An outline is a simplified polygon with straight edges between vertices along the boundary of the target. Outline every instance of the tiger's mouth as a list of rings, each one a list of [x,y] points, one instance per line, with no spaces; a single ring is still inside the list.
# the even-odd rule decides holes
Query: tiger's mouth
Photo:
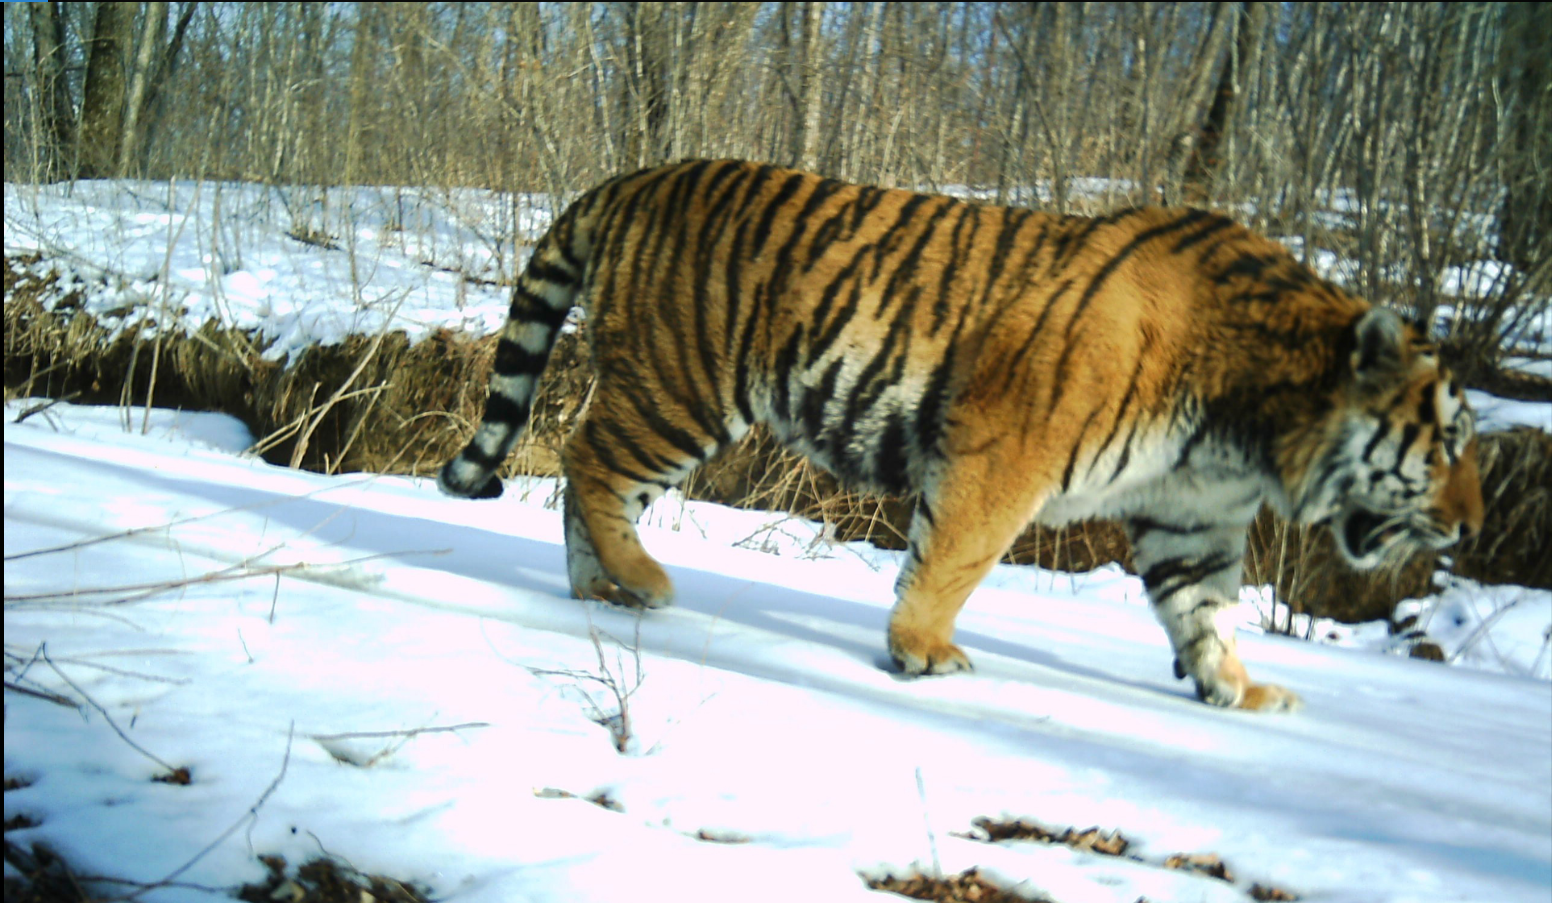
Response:
[[[1404,514],[1388,514],[1356,507],[1339,514],[1332,524],[1337,546],[1350,564],[1359,569],[1368,569],[1378,566],[1392,549],[1398,547],[1440,549],[1452,544],[1455,538],[1435,525]]]
[[[1342,513],[1332,525],[1338,548],[1351,565],[1361,569],[1373,568],[1381,562],[1391,548],[1412,534],[1403,518],[1395,515],[1386,515],[1360,508],[1354,508]]]

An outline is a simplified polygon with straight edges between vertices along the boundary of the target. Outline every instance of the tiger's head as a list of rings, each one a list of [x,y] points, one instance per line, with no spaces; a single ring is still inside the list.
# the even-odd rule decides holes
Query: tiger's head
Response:
[[[1357,569],[1378,567],[1391,553],[1444,548],[1480,530],[1483,514],[1474,419],[1460,385],[1438,360],[1437,353],[1391,310],[1377,307],[1362,314],[1353,324],[1351,359],[1337,363],[1347,369],[1328,435],[1331,439],[1319,463],[1313,492],[1305,496],[1307,519],[1328,521],[1340,553]]]

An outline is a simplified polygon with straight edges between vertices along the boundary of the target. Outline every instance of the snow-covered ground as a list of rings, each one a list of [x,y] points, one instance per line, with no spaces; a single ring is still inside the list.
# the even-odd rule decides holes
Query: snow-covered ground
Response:
[[[85,298],[82,308],[110,329],[147,316],[161,327],[193,331],[208,323],[254,332],[266,343],[266,358],[283,361],[307,346],[338,343],[350,335],[396,330],[416,341],[440,327],[480,334],[496,331],[507,312],[509,290],[501,285],[527,257],[530,243],[546,229],[553,212],[547,197],[506,196],[486,191],[373,188],[344,191],[211,182],[84,181],[68,185],[28,186],[5,184],[5,254],[42,253],[39,271],[61,274],[56,297],[79,291]]]
[[[1526,592],[1488,627],[1499,654],[1474,660],[1502,674],[1379,654],[1360,636],[1349,649],[1261,635],[1246,603],[1241,649],[1254,675],[1297,688],[1308,704],[1297,716],[1259,716],[1204,707],[1170,673],[1170,652],[1135,579],[1110,568],[1080,576],[1004,567],[970,600],[958,635],[979,666],[974,675],[903,682],[879,666],[895,567],[892,554],[828,542],[821,527],[775,516],[666,499],[648,513],[645,541],[677,578],[680,605],[644,616],[567,599],[561,529],[550,483],[534,482],[490,503],[444,499],[423,479],[290,472],[237,453],[252,440],[221,416],[155,413],[149,434],[123,428],[120,410],[55,406],[14,423],[28,403],[9,404],[5,424],[6,683],[61,695],[80,707],[7,692],[4,775],[30,783],[5,794],[5,814],[36,820],[6,841],[49,844],[81,872],[143,882],[177,878],[143,900],[194,900],[264,874],[255,855],[281,854],[293,864],[328,853],[362,870],[424,885],[438,899],[471,901],[880,900],[860,876],[979,867],[1004,885],[1064,902],[1244,900],[1252,882],[1281,887],[1309,900],[1545,901],[1552,886],[1552,696],[1541,633],[1552,618],[1552,594]],[[977,817],[1020,817],[1051,827],[1118,829],[1134,843],[1126,859],[1023,841],[991,845],[962,837]],[[1160,867],[1172,853],[1215,853],[1231,868],[1235,883]],[[620,754],[609,729],[620,713],[606,680],[628,691],[629,740]],[[168,766],[191,770],[188,787],[152,781]],[[1469,634],[1487,612],[1451,607]]]

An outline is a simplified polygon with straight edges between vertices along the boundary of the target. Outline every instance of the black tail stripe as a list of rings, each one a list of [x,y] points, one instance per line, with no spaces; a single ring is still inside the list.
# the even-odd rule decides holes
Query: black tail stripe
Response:
[[[568,273],[553,264],[540,259],[541,250],[536,250],[529,260],[524,271],[525,279],[547,282],[555,285],[566,286],[574,285],[579,272]]]
[[[485,472],[493,472],[503,463],[503,459],[489,456],[476,446],[471,444],[463,449],[460,455],[461,458],[474,464]]]
[[[546,300],[527,289],[520,283],[514,287],[512,304],[509,312],[509,318],[518,322],[533,322],[542,324],[553,330],[558,329],[570,313],[571,305],[560,307],[551,306]]]
[[[517,428],[526,424],[530,413],[530,407],[527,402],[513,399],[499,393],[492,393],[487,398],[482,418],[482,422]],[[493,463],[499,464],[499,460]]]
[[[548,346],[542,353],[530,352],[518,344],[502,336],[498,341],[493,367],[493,373],[503,376],[528,375],[537,375],[542,372],[547,362],[549,354]]]

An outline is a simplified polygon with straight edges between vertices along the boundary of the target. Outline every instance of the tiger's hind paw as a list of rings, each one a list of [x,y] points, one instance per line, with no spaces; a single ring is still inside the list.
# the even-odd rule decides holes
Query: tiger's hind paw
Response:
[[[906,676],[942,675],[973,671],[973,666],[965,653],[954,644],[945,642],[908,644],[892,638],[890,644],[890,657],[896,668]]]

